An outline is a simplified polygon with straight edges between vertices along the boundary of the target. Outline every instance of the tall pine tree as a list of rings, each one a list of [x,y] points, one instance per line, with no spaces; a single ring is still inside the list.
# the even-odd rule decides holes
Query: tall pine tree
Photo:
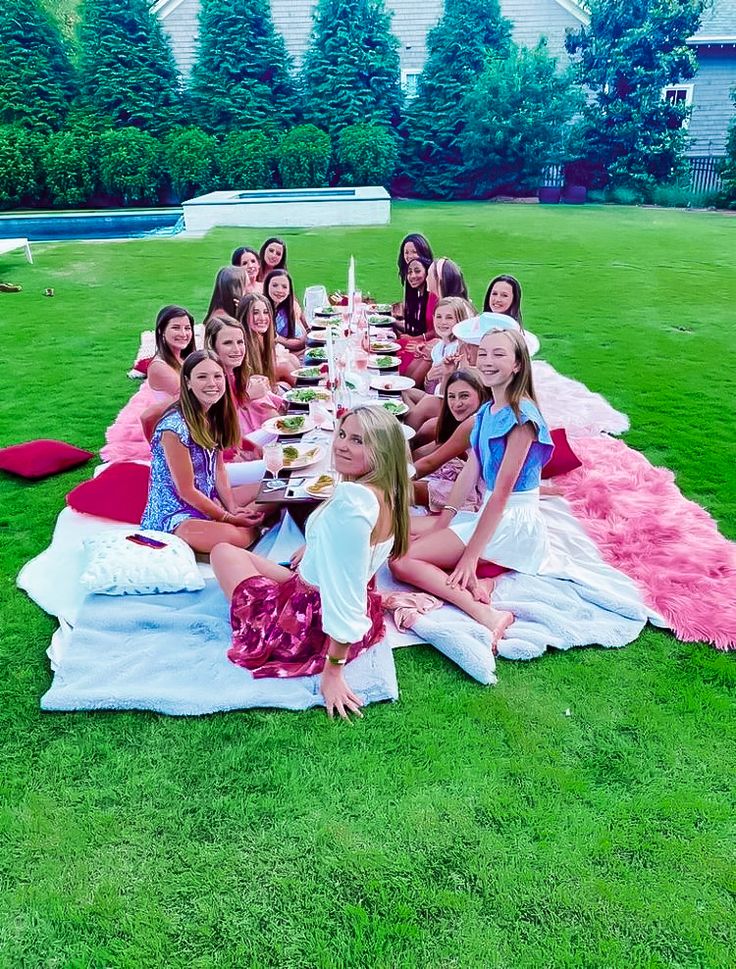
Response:
[[[483,70],[488,54],[504,57],[510,51],[510,24],[501,14],[498,0],[446,0],[443,16],[427,37],[428,57],[418,83],[417,97],[407,104],[404,147],[402,162],[404,170],[412,178],[416,193],[432,197],[446,197],[454,192],[462,161],[459,139],[463,131],[464,119],[460,106]]]
[[[116,126],[137,126],[158,135],[166,132],[181,119],[180,81],[171,49],[156,15],[152,13],[147,0],[84,0],[79,31],[79,64],[83,103],[93,111],[111,119]]]
[[[566,45],[571,54],[579,82],[594,93],[585,110],[583,133],[590,159],[606,169],[614,184],[631,187],[645,198],[655,182],[672,180],[682,174],[687,134],[682,124],[688,112],[686,106],[663,100],[662,91],[666,85],[692,78],[696,67],[695,57],[685,40],[697,31],[703,7],[701,0],[594,0],[590,5],[590,24],[567,38]]]
[[[191,77],[190,90],[195,120],[206,130],[221,134],[244,129],[284,129],[293,123],[296,110],[296,89],[290,72],[291,64],[283,38],[274,27],[269,3],[264,0],[202,0],[200,11],[200,27],[198,55]]]
[[[347,126],[362,122],[389,125],[397,123],[401,101],[398,42],[391,32],[391,18],[382,0],[319,0],[315,13],[314,25],[302,72],[305,101],[304,113],[306,119],[323,129],[335,133]]]
[[[38,0],[3,0],[0,22],[0,123],[18,123],[26,127],[56,130],[62,125],[75,90],[74,74],[57,27],[40,5]]]

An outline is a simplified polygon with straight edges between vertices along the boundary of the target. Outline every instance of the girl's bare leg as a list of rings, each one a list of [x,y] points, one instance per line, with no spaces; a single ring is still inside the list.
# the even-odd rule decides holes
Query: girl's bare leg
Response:
[[[284,582],[293,575],[292,571],[269,560],[241,548],[237,548],[229,544],[220,543],[211,550],[210,561],[216,577],[226,597],[230,600],[235,589],[241,582],[248,578],[259,575],[273,579],[279,583]]]
[[[438,416],[442,405],[441,399],[425,393],[416,403],[412,408],[407,416],[406,422],[417,431],[428,419]]]
[[[391,572],[400,580],[411,584],[456,606],[489,630],[493,646],[514,619],[510,613],[493,609],[490,604],[479,601],[470,590],[450,587],[445,569],[454,569],[465,549],[465,545],[451,529],[440,529],[432,532],[412,543],[407,555],[391,563]],[[487,585],[479,588],[485,598]]]
[[[422,424],[411,443],[419,447],[434,441],[436,432],[437,418],[431,418]]]
[[[189,519],[181,523],[173,532],[189,545],[195,552],[208,553],[219,543],[228,543],[243,549],[247,548],[258,538],[258,531],[250,527],[246,528],[209,520]]]
[[[406,369],[406,375],[414,379],[418,386],[422,386],[427,374],[431,368],[431,362],[422,358],[418,358],[411,362]]]

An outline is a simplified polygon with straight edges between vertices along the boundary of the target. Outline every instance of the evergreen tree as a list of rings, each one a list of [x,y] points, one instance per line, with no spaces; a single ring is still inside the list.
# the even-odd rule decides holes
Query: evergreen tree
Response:
[[[682,173],[687,135],[682,125],[689,109],[663,99],[662,92],[665,85],[691,78],[696,70],[695,57],[685,40],[697,30],[703,6],[702,0],[593,0],[590,5],[590,25],[567,37],[567,48],[573,59],[578,80],[594,94],[585,111],[582,132],[589,157],[607,170],[613,184],[634,189],[645,197],[655,182],[675,180]]]
[[[170,46],[156,15],[152,13],[147,0],[83,0],[79,33],[79,63],[83,103],[92,110],[111,119],[119,127],[135,126],[157,134],[166,133],[179,118],[181,111],[179,77]]]
[[[334,134],[346,126],[364,122],[391,125],[397,122],[401,102],[398,42],[391,32],[391,18],[384,5],[384,0],[319,0],[314,17],[314,25],[302,72],[305,101],[304,113],[307,120]]]
[[[283,38],[274,27],[269,4],[263,0],[202,0],[200,11],[200,27],[198,55],[191,77],[191,95],[196,122],[208,131],[223,134],[234,130],[253,129],[283,129],[290,126],[295,117],[296,91],[290,72],[291,64]]]
[[[736,208],[736,114],[730,123],[726,149],[726,156],[722,163],[721,174],[723,187],[718,202],[732,209]],[[732,98],[736,106],[736,86],[732,91]]]
[[[418,82],[417,97],[407,105],[406,132],[403,156],[403,168],[413,178],[415,191],[422,195],[444,197],[454,192],[463,161],[459,143],[465,119],[459,107],[483,70],[488,55],[504,57],[510,49],[510,24],[501,14],[498,0],[445,0],[443,16],[427,37],[427,61]]]
[[[486,197],[500,190],[537,189],[543,166],[564,162],[565,147],[571,131],[571,120],[582,104],[582,92],[572,86],[570,74],[558,72],[556,59],[548,54],[546,44],[543,40],[534,50],[514,47],[507,59],[491,58],[461,105],[461,113],[467,120],[458,142],[463,159],[464,193],[468,197]]]
[[[74,75],[59,32],[55,24],[36,0],[4,0],[0,20],[0,123],[6,124],[18,123],[26,127],[57,130],[62,124],[75,88]]]

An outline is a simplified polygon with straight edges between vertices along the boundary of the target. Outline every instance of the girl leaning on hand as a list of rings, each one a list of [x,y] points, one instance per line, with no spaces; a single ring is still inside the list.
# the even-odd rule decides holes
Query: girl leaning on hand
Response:
[[[410,486],[407,471],[407,446],[398,421],[379,407],[363,406],[348,412],[338,423],[333,444],[334,467],[341,479],[330,499],[309,517],[305,531],[306,543],[287,568],[225,543],[214,548],[210,559],[216,575],[231,604],[232,644],[228,654],[231,661],[252,671],[254,677],[285,677],[321,674],[320,685],[328,715],[349,719],[350,713],[360,716],[361,699],[351,691],[344,677],[344,666],[380,640],[385,632],[380,596],[369,587],[377,570],[388,559],[405,554],[408,544]]]

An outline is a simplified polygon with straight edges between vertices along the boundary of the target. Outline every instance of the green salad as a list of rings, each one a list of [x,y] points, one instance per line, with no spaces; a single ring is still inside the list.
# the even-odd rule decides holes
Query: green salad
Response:
[[[381,369],[386,369],[391,368],[396,366],[397,364],[396,358],[389,356],[379,356],[376,361],[376,366]]]
[[[381,404],[385,410],[397,417],[405,413],[408,409],[406,404],[392,401],[385,401]]]
[[[321,368],[316,366],[314,367],[306,367],[300,368],[297,372],[298,377],[310,379],[313,378],[317,378],[321,376]]]
[[[329,400],[330,394],[326,391],[308,388],[301,388],[290,390],[287,396],[290,401],[301,403],[308,403],[314,400]]]
[[[322,347],[309,347],[306,351],[307,356],[314,359],[325,360],[327,359],[327,350]]]
[[[305,416],[288,416],[279,418],[276,421],[276,428],[280,431],[296,431],[302,428],[305,422]]]

